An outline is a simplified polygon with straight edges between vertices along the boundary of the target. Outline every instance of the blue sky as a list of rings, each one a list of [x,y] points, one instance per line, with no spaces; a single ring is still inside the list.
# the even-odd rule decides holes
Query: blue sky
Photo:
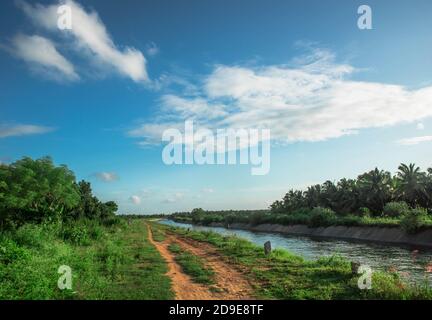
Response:
[[[79,178],[91,181],[96,194],[103,199],[118,201],[122,212],[149,213],[189,210],[195,207],[210,209],[252,209],[265,208],[291,188],[303,188],[309,184],[355,176],[376,166],[394,171],[400,162],[414,162],[424,168],[431,166],[432,114],[432,40],[430,36],[432,3],[428,1],[200,1],[66,1],[72,8],[73,27],[71,31],[57,29],[55,10],[60,5],[54,1],[27,2],[19,1],[1,1],[0,9],[0,162],[11,162],[23,156],[39,157],[49,155],[59,164],[67,164]],[[271,164],[269,175],[252,176],[248,165],[165,165],[162,160],[161,129],[182,124],[187,119],[194,119],[197,124],[213,129],[221,127],[269,127],[272,133]],[[366,3],[372,8],[373,30],[360,30],[357,26],[357,7]]]

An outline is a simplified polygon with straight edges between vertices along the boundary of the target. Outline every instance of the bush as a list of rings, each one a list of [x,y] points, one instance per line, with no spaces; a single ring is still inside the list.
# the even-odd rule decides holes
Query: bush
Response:
[[[427,210],[423,208],[417,207],[419,208],[412,209],[407,213],[404,216],[401,221],[401,226],[404,231],[409,234],[413,234],[419,232],[426,223],[427,217]]]
[[[16,260],[21,259],[26,259],[30,257],[30,256],[26,249],[23,248],[16,244],[15,242],[10,239],[6,238],[0,240],[0,264],[8,264],[12,263]]]
[[[363,207],[359,208],[359,212],[358,210],[360,216],[363,217],[369,217],[371,216],[371,212],[369,208],[365,207]]]
[[[90,241],[87,228],[85,226],[81,225],[67,225],[63,228],[62,233],[63,239],[70,242],[71,243],[77,245],[87,245],[91,242]]]
[[[310,227],[328,226],[333,224],[337,218],[335,212],[332,210],[328,208],[316,207],[311,212],[311,217],[309,223]]]
[[[399,217],[405,214],[410,211],[410,209],[407,203],[402,201],[400,202],[390,202],[385,205],[383,211],[383,215],[389,217]]]

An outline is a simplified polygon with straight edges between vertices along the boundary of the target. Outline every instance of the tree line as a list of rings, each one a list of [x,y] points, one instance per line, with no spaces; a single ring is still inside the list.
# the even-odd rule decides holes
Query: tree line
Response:
[[[290,189],[282,199],[278,200],[271,204],[270,208],[273,213],[292,213],[304,209],[310,209],[318,207],[328,208],[339,214],[362,214],[367,213],[373,216],[381,216],[385,207],[398,202],[403,207],[406,205],[412,208],[420,207],[425,208],[430,212],[432,211],[432,167],[423,172],[419,167],[414,164],[401,164],[398,168],[397,174],[393,175],[389,172],[376,168],[360,175],[355,179],[349,179],[343,178],[335,183],[331,181],[327,181],[322,184],[313,185],[308,187],[306,191]]]
[[[50,220],[76,220],[81,218],[94,219],[105,221],[115,218],[115,212],[119,209],[114,201],[103,202],[93,195],[90,183],[84,180],[77,182],[74,174],[66,165],[55,166],[50,156],[35,160],[25,157],[11,164],[0,164],[0,228],[22,225],[27,222],[40,222]]]

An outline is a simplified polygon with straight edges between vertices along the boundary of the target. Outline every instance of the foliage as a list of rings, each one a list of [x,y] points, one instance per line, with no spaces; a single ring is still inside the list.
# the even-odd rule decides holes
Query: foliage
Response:
[[[421,208],[414,208],[416,209],[412,209],[407,213],[405,215],[401,221],[401,227],[408,233],[413,234],[421,230],[426,224],[427,216],[427,212],[425,209]]]
[[[345,299],[432,299],[432,291],[429,287],[411,286],[403,282],[392,274],[377,271],[373,273],[372,290],[360,290],[357,285],[359,275],[352,273],[349,261],[339,256],[324,257],[317,260],[306,260],[287,251],[279,249],[273,250],[269,256],[265,255],[262,248],[257,246],[246,240],[235,236],[225,236],[212,232],[187,231],[183,228],[177,228],[165,226],[160,226],[185,237],[189,237],[195,240],[209,243],[217,247],[219,253],[223,255],[233,263],[249,274],[250,278],[253,279],[258,297],[270,299],[315,299],[320,300]]]
[[[393,217],[399,217],[409,212],[410,209],[407,203],[403,201],[399,201],[401,202],[390,202],[385,205],[383,210],[383,214],[384,216]]]
[[[49,157],[36,160],[26,157],[10,165],[4,165],[0,166],[0,174],[1,196],[0,209],[2,221],[2,225],[11,220],[20,223],[27,221],[35,221],[39,222],[45,219],[54,219],[68,210],[70,210],[77,206],[79,202],[79,192],[74,182],[75,178],[72,172],[65,166],[56,167]]]
[[[76,183],[74,174],[65,165],[55,166],[51,158],[47,157],[35,160],[26,157],[9,165],[0,164],[0,229],[8,228],[12,229],[27,222],[41,223],[45,221],[72,220],[83,218],[105,220],[112,220],[118,208],[116,202],[110,201],[102,204],[92,193],[90,183],[83,181]]]
[[[336,215],[333,210],[326,208],[316,207],[311,211],[310,226],[314,227],[323,226],[329,226],[333,224],[336,219]]]
[[[27,223],[15,230],[4,231],[0,233],[0,300],[9,299],[36,299],[40,300],[55,299],[170,299],[174,297],[170,284],[170,280],[166,275],[167,267],[165,262],[156,249],[148,240],[146,226],[140,221],[134,221],[130,226],[120,222],[113,226],[103,225],[93,220],[76,222],[85,226],[86,239],[86,246],[81,246],[79,241],[64,240],[66,230],[74,227],[69,225],[64,226],[64,222],[45,224]],[[60,276],[57,272],[60,265],[67,265],[71,267],[73,276],[72,285],[72,290],[59,290],[57,283]],[[94,231],[99,228],[100,234],[95,237]]]
[[[271,204],[270,209],[272,213],[293,214],[298,211],[306,208],[310,210],[316,207],[322,207],[331,209],[339,215],[352,214],[357,214],[364,217],[366,207],[371,215],[378,216],[382,213],[386,205],[393,202],[405,202],[411,207],[420,206],[432,211],[432,168],[428,168],[427,172],[423,172],[414,164],[401,164],[396,175],[392,176],[390,172],[376,168],[360,175],[355,179],[347,179],[343,178],[336,183],[329,181],[308,187],[306,191],[298,190],[289,190],[285,195],[282,200],[278,200]],[[391,210],[391,204],[387,211],[390,215],[398,213]]]

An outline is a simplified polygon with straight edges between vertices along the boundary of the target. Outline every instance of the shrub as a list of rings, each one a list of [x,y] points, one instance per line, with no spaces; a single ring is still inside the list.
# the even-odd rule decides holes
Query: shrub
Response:
[[[62,231],[62,235],[64,240],[68,241],[73,244],[78,245],[87,245],[91,242],[90,241],[87,229],[85,226],[81,225],[74,225],[68,224],[70,225],[65,225]]]
[[[14,233],[13,236],[14,241],[20,246],[32,247],[36,248],[40,248],[46,243],[46,239],[49,233],[44,232],[42,225],[38,225],[33,223],[27,223],[18,228]]]
[[[371,216],[371,212],[369,208],[365,207],[363,207],[359,208],[359,212],[358,210],[360,216],[363,217],[369,217]]]
[[[23,248],[19,246],[13,241],[11,239],[5,238],[1,240],[0,241],[0,264],[7,264],[12,263],[16,260],[21,259],[26,259],[30,256],[26,249]]]
[[[410,209],[407,203],[402,201],[400,202],[390,202],[385,205],[383,210],[383,214],[384,216],[393,217],[399,217],[410,211]]]
[[[427,210],[423,208],[417,207],[419,208],[412,209],[405,214],[401,221],[401,226],[404,231],[409,234],[413,234],[419,232],[425,224],[426,223],[427,215]]]
[[[337,217],[334,211],[328,208],[316,207],[311,212],[311,219],[310,217],[309,225],[313,227],[324,226],[328,226],[334,223]]]

